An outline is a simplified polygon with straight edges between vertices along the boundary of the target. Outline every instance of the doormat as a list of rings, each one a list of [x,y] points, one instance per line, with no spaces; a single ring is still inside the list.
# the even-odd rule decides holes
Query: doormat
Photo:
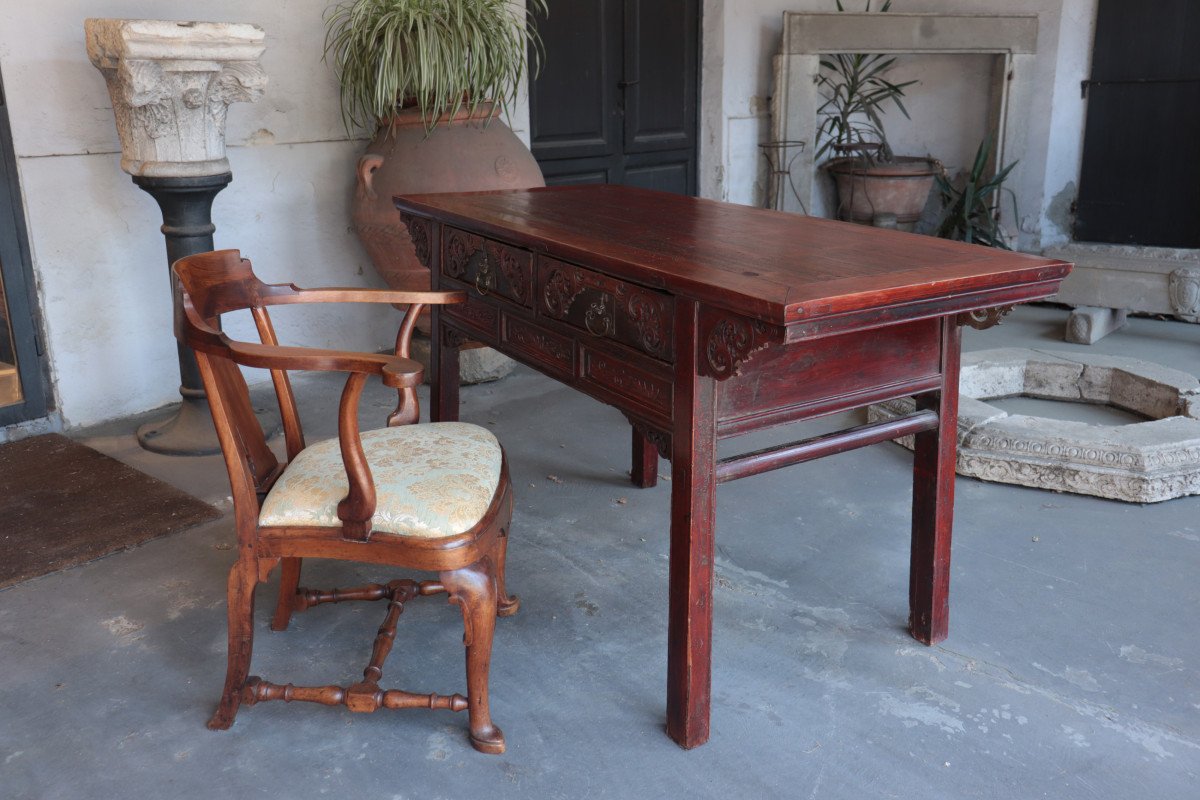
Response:
[[[194,497],[95,450],[57,434],[47,434],[0,446],[0,588],[68,567],[74,566],[219,517],[220,511]]]

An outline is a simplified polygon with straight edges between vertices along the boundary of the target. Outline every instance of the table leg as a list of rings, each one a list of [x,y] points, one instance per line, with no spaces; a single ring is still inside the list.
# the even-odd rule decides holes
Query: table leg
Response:
[[[712,610],[715,511],[716,387],[714,379],[699,375],[696,369],[697,343],[696,308],[679,308],[676,330],[677,353],[672,444],[672,466],[669,592],[667,734],[684,748],[695,748],[708,740],[710,714]]]
[[[439,422],[457,421],[459,417],[459,354],[462,337],[454,331],[448,330],[441,324],[441,309],[435,305],[432,309],[431,371],[432,375],[430,417],[432,421]]]
[[[961,328],[952,317],[942,321],[942,366],[943,384],[941,390],[917,397],[917,408],[937,410],[939,421],[937,428],[915,435],[912,532],[909,599],[910,603],[909,630],[913,637],[928,645],[942,641],[948,634],[949,609],[948,604],[954,495],[959,371],[961,351]]]
[[[634,485],[640,488],[651,488],[657,484],[658,476],[659,454],[657,446],[635,427],[631,426],[632,434],[632,455],[631,480]]]

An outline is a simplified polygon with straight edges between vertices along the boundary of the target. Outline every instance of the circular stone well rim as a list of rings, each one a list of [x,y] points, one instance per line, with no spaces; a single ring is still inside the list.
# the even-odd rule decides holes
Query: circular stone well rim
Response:
[[[1151,362],[1121,357],[1013,348],[964,353],[961,372],[957,472],[986,480],[1142,503],[1200,493],[1200,382],[1192,375]],[[1146,416],[1147,420],[1110,426],[1007,413],[986,400],[1014,396],[1109,405]],[[872,405],[868,415],[873,422],[912,412],[915,404],[910,398]]]

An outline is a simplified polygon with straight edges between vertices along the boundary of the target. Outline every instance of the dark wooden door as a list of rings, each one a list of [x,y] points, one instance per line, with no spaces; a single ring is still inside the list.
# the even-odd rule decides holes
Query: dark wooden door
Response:
[[[572,0],[566,3],[551,3],[549,16],[535,21],[546,48],[542,71],[530,84],[531,144],[548,184],[597,183],[623,184],[695,195],[699,17],[699,0]]]
[[[1091,79],[1084,84],[1088,103],[1084,150],[1074,235],[1077,240],[1177,247],[1200,247],[1200,97],[1200,63],[1196,50],[1200,37],[1200,3],[1195,0],[1100,0],[1094,46]]]
[[[30,254],[17,181],[16,163],[2,81],[0,78],[0,426],[43,416],[47,407],[42,345],[34,319],[34,296]]]

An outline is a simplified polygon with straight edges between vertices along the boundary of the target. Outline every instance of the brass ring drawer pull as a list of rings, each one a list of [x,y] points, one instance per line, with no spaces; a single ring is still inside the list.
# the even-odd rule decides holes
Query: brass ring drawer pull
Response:
[[[584,319],[586,329],[595,336],[602,337],[611,336],[614,331],[614,321],[608,306],[608,295],[601,295],[600,300],[591,304]]]

